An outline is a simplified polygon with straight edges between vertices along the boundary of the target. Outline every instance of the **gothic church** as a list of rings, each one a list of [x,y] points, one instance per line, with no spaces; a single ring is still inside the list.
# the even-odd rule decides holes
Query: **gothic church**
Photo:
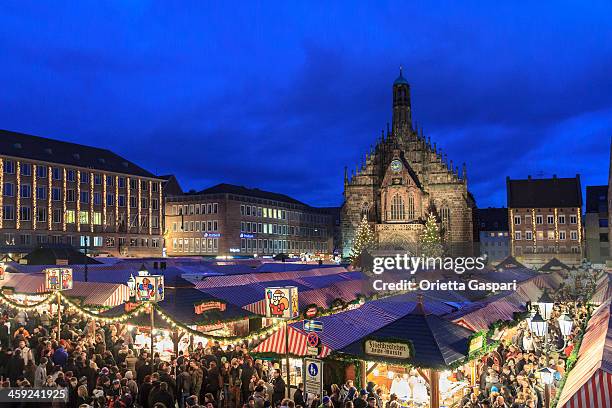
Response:
[[[453,252],[471,245],[473,238],[472,212],[475,207],[474,199],[468,190],[465,163],[460,172],[440,149],[413,126],[411,116],[410,85],[404,77],[400,67],[400,74],[393,84],[393,108],[392,127],[377,140],[377,144],[366,154],[364,162],[349,175],[346,169],[344,179],[344,200],[341,223],[344,257],[349,255],[357,227],[365,216],[375,232],[377,248],[381,250],[414,252],[428,212],[433,210],[440,221],[447,248],[453,248]]]

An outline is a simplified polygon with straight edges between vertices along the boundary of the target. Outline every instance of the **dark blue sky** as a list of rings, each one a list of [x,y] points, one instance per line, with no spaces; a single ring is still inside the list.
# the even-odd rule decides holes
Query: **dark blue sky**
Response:
[[[470,187],[479,206],[505,205],[505,176],[524,177],[530,174],[569,176],[581,173],[583,185],[607,183],[612,116],[612,2],[569,2],[414,1],[391,2],[226,2],[98,1],[3,1],[0,5],[0,128],[110,148],[158,174],[175,173],[185,189],[200,189],[222,181],[283,192],[314,205],[340,205],[344,165],[354,168],[390,118],[391,86],[401,63],[412,88],[413,119],[456,163],[467,162]]]

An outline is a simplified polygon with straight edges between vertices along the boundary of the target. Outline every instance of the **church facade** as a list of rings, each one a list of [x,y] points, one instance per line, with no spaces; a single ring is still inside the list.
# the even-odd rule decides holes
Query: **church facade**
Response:
[[[473,224],[472,213],[476,203],[468,190],[465,163],[460,172],[440,149],[413,126],[411,116],[410,85],[401,73],[393,84],[393,109],[392,126],[378,138],[377,142],[365,156],[365,160],[350,174],[345,168],[344,183],[344,200],[341,219],[343,256],[349,256],[357,227],[365,216],[375,233],[376,247],[382,251],[405,251],[417,254],[419,237],[429,212],[433,212],[438,218],[447,249],[464,252],[471,246],[473,239]]]

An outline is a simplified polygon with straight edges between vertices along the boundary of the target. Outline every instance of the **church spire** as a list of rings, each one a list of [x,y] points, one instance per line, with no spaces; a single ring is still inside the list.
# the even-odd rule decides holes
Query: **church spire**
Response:
[[[393,126],[393,132],[396,133],[404,126],[411,128],[411,114],[410,91],[410,86],[407,80],[403,76],[403,71],[401,65],[399,75],[393,84],[393,118],[392,122]]]

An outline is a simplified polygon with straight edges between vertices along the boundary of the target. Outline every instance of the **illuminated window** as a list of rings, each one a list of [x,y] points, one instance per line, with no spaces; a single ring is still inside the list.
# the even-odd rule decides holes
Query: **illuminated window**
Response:
[[[66,214],[65,217],[66,223],[70,223],[71,224],[75,223],[75,210],[66,210]]]
[[[93,224],[96,225],[102,225],[102,213],[100,212],[94,212],[93,215]]]
[[[405,212],[403,199],[399,194],[395,194],[392,199],[391,210],[391,220],[403,220]]]
[[[89,212],[87,211],[79,211],[79,223],[82,224],[88,224],[89,222]]]

